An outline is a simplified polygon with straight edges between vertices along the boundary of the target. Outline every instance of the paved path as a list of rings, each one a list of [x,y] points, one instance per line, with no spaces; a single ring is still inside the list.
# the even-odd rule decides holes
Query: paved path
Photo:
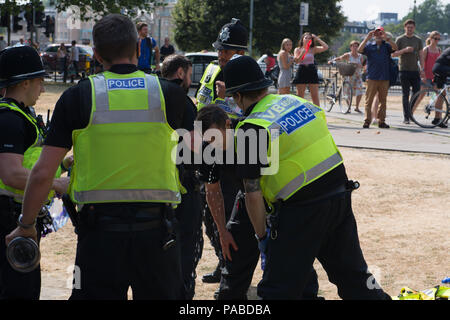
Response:
[[[329,124],[329,128],[338,146],[392,150],[400,151],[445,154],[450,154],[450,129],[437,128],[429,129],[425,129],[418,126],[412,122],[408,125],[402,124],[403,118],[401,111],[388,111],[386,122],[392,127],[388,129],[379,129],[377,125],[373,125],[368,129],[363,129],[364,115],[357,113],[343,114],[333,110],[326,114]]]

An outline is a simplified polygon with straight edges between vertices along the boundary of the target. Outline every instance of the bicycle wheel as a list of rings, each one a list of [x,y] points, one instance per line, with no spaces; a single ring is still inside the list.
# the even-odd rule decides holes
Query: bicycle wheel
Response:
[[[345,114],[349,112],[351,108],[352,98],[352,87],[350,83],[346,81],[344,81],[342,86],[340,90],[341,90],[339,96],[339,103],[340,111]]]
[[[410,117],[415,123],[421,127],[426,128],[432,128],[442,123],[445,119],[449,111],[449,107],[447,99],[443,95],[439,95],[439,91],[432,88],[428,88],[421,90],[412,96],[410,103]],[[440,119],[435,122],[434,119]]]
[[[335,91],[333,86],[328,84],[324,86],[323,91],[321,95],[321,105],[325,111],[330,112],[333,107],[335,103]]]

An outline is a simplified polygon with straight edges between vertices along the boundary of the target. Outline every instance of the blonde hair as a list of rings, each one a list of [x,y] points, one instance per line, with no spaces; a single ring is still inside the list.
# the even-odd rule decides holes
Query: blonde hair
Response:
[[[437,35],[442,35],[437,31],[432,31],[426,40],[426,44],[428,47],[431,43],[431,39]]]
[[[291,42],[292,44],[292,40],[288,38],[284,38],[286,39],[283,39],[281,45],[280,52],[286,49],[285,48],[286,43]]]

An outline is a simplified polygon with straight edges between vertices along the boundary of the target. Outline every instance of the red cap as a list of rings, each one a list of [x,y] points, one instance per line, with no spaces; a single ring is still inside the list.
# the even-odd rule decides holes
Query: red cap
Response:
[[[382,26],[378,26],[375,30],[375,31],[379,30],[384,31],[384,28]]]

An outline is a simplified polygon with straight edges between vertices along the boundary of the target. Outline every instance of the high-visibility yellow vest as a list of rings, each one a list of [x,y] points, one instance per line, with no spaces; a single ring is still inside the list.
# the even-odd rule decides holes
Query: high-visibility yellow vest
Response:
[[[226,112],[230,118],[237,118],[242,116],[242,112],[231,97],[228,97],[225,99],[218,97],[214,100],[214,94],[215,90],[214,86],[214,82],[221,70],[220,66],[215,63],[210,63],[207,67],[200,81],[200,89],[199,89],[196,97],[198,110],[209,104],[215,104]]]
[[[107,71],[90,77],[92,91],[92,107],[89,123],[86,128],[74,131],[72,135],[74,160],[69,191],[72,200],[77,204],[92,203],[139,202],[179,203],[181,198],[177,167],[170,155],[178,144],[178,136],[167,122],[165,102],[158,78],[140,71],[129,74],[117,74]]]
[[[16,105],[13,102],[9,103],[2,102],[4,103],[0,103],[0,109],[5,107],[22,115],[32,124],[36,131],[36,138],[32,146],[31,146],[25,151],[23,159],[22,166],[27,169],[31,170],[39,158],[42,150],[42,144],[44,139],[42,129],[41,131],[39,127],[36,120],[30,115],[26,113],[22,110]],[[13,198],[17,202],[21,203],[23,200],[24,190],[16,189],[8,186],[4,184],[0,178],[0,195],[5,195]],[[55,194],[53,190],[48,194],[48,201],[51,201]],[[60,177],[61,173],[61,169],[59,167],[54,177],[56,178]]]
[[[260,182],[263,195],[270,204],[278,200],[286,200],[302,188],[316,180],[343,163],[342,157],[327,127],[324,111],[306,100],[293,95],[268,95],[259,101],[248,117],[236,126],[236,139],[239,139],[239,129],[243,124],[248,123],[260,126],[267,130],[269,137],[269,165],[275,165],[276,155],[270,154],[271,146],[276,144],[279,146],[278,161],[279,168],[277,173],[269,175],[262,175]]]

